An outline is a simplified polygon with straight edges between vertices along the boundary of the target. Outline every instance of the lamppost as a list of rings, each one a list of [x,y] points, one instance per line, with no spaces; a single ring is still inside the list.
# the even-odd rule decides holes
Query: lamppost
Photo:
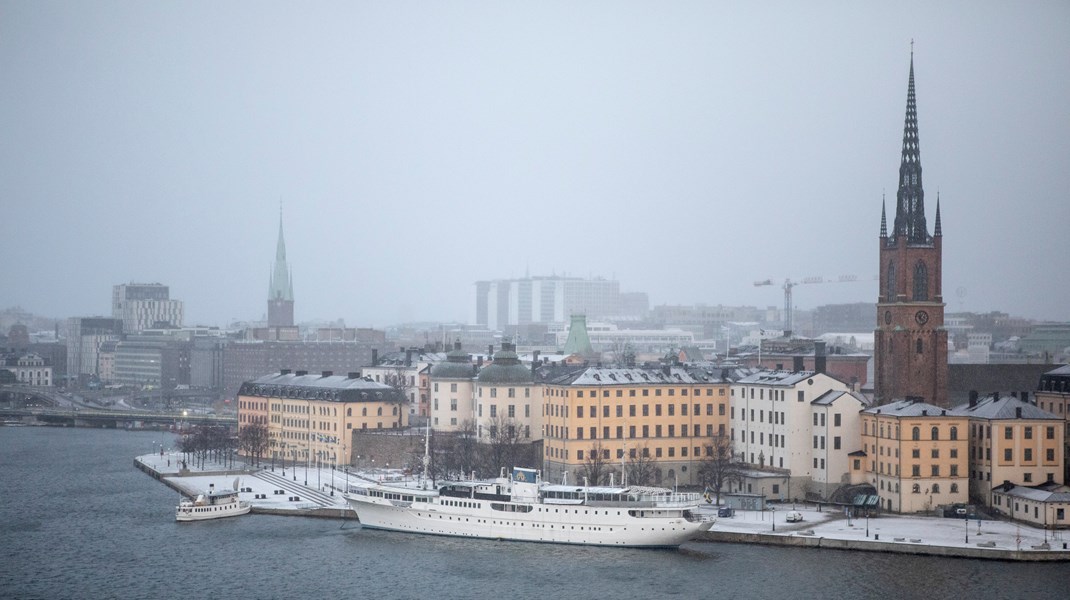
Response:
[[[296,446],[295,444],[291,449],[292,463],[291,474],[292,472],[293,481],[295,482],[297,481],[296,476],[296,471],[297,461],[296,457],[297,453]]]
[[[775,506],[770,506],[771,513],[772,527],[772,531],[775,532],[775,524],[776,526],[775,519]]]
[[[869,535],[869,509],[867,505],[866,512],[866,536],[868,539]]]
[[[285,464],[286,450],[286,445],[284,442],[280,444],[281,455],[282,477],[286,478],[285,477],[286,463]]]
[[[969,536],[968,538],[969,530],[969,514],[967,509],[964,514],[965,534],[965,542],[968,546],[969,540]]]

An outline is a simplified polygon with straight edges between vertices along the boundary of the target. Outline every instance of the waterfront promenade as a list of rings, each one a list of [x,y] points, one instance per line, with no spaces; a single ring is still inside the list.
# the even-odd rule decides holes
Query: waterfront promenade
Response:
[[[1048,531],[1007,521],[957,519],[909,515],[886,515],[870,518],[849,518],[841,511],[809,504],[800,504],[795,507],[803,516],[803,522],[787,523],[784,514],[793,507],[789,504],[765,511],[735,511],[734,516],[718,518],[713,530],[702,535],[697,541],[740,543],[1004,560],[1045,561],[1070,561],[1070,531]],[[217,489],[233,489],[236,480],[242,500],[250,501],[253,513],[357,519],[342,497],[347,483],[353,484],[360,480],[382,481],[402,476],[399,470],[349,471],[292,465],[254,468],[238,463],[231,467],[209,461],[201,468],[181,469],[182,453],[140,455],[134,460],[137,467],[184,495],[195,496],[214,484]],[[716,505],[703,505],[701,511],[716,512]]]

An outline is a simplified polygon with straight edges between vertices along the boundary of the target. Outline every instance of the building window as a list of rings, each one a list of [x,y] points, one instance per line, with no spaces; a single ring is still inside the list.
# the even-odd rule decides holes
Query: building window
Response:
[[[912,428],[912,440],[915,441],[919,441],[920,439],[920,428],[916,426]]]
[[[1033,428],[1030,426],[1028,426],[1024,428],[1024,438],[1028,440],[1033,438]]]
[[[919,338],[916,342],[916,353],[919,354],[923,354],[923,341]]]
[[[953,426],[950,429],[950,440],[954,441],[957,440],[957,427]]]
[[[886,297],[888,302],[894,301],[896,296],[895,290],[896,286],[895,280],[896,276],[895,267],[894,263],[890,263],[887,270],[886,291]]]
[[[912,465],[912,476],[915,477],[920,477],[920,465]]]
[[[920,493],[920,484],[916,483],[915,482],[912,486],[912,493],[916,494]]]
[[[1012,461],[1013,459],[1013,450],[1009,448],[1004,450],[1004,460],[1008,462]]]
[[[958,493],[959,489],[958,488],[958,484],[956,483],[951,483],[950,486],[950,492],[953,494]]]
[[[1007,440],[1013,439],[1013,429],[1011,426],[1007,426],[1004,429],[1005,431],[1004,435],[1005,439],[1009,439]]]
[[[939,431],[938,427],[935,426],[931,428],[931,439],[934,440],[939,440]]]
[[[958,475],[958,465],[950,465],[950,476],[953,477],[957,477]]]
[[[913,301],[928,301],[928,281],[927,268],[924,262],[919,261],[916,265],[914,270],[913,293]]]
[[[840,450],[841,448],[841,440],[840,436],[835,436],[834,439],[834,444],[833,449],[836,450]]]
[[[934,483],[932,486],[932,493],[935,494],[939,494],[940,492],[940,487],[938,483]]]
[[[1050,440],[1051,440],[1055,438],[1055,428],[1050,426],[1046,428],[1046,438]]]
[[[1024,460],[1028,462],[1032,461],[1033,459],[1033,451],[1031,448],[1028,448],[1024,449]]]

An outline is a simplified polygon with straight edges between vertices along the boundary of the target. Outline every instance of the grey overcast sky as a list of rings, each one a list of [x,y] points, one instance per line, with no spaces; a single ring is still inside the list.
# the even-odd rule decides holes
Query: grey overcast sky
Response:
[[[410,320],[471,320],[475,280],[556,273],[617,278],[625,291],[646,291],[652,304],[782,304],[779,287],[754,287],[754,280],[858,275],[858,283],[801,286],[795,290],[796,306],[875,300],[881,194],[894,212],[912,38],[929,229],[940,191],[944,236],[943,283],[948,310],[1003,311],[1032,318],[1070,320],[1070,234],[1070,6],[1069,2],[276,2],[0,1],[0,303],[55,317],[108,314],[113,283],[164,282],[186,306],[187,325],[263,317],[281,202],[299,320],[344,318],[350,326],[382,326]]]

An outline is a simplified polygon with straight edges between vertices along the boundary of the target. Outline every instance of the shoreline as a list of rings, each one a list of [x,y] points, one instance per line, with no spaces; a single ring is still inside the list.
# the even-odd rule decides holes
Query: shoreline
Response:
[[[879,540],[881,533],[874,527],[874,539],[851,539],[842,535],[834,536],[823,530],[837,526],[837,519],[813,515],[807,530],[798,526],[784,533],[738,530],[753,527],[745,517],[725,522],[719,519],[728,529],[713,530],[700,534],[690,541],[698,543],[754,544],[781,547],[888,553],[956,558],[1025,562],[1070,562],[1070,553],[1065,542],[1052,540],[1052,547],[1046,550],[1027,543],[1018,548],[1000,547],[989,537],[973,546],[943,544],[912,537],[909,530],[897,531],[890,540]],[[206,487],[206,481],[214,478],[243,479],[246,486],[253,482],[257,486],[242,488],[253,495],[251,512],[255,514],[341,519],[359,521],[340,496],[334,496],[333,491],[342,491],[331,482],[319,490],[285,478],[265,469],[215,469],[199,471],[177,469],[178,455],[150,455],[134,457],[134,467],[185,496],[194,496]],[[879,520],[894,526],[897,519],[904,521],[920,520],[930,540],[936,535],[937,526],[949,520],[933,517],[918,517],[886,516]],[[169,459],[168,469],[159,463]]]

